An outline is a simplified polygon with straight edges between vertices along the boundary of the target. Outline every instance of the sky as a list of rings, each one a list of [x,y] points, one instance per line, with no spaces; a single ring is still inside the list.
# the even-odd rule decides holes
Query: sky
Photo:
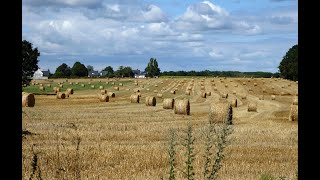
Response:
[[[22,0],[22,39],[31,42],[34,48],[38,49],[40,53],[38,64],[41,70],[49,69],[52,74],[60,64],[65,63],[71,67],[77,60],[86,66],[90,65],[99,71],[110,65],[115,71],[121,66],[129,66],[133,69],[145,70],[150,58],[156,58],[161,71],[199,71],[203,70],[218,71],[233,71],[250,72],[255,71],[278,72],[278,66],[286,52],[294,45],[298,44],[298,0],[217,0],[213,1],[185,0]]]

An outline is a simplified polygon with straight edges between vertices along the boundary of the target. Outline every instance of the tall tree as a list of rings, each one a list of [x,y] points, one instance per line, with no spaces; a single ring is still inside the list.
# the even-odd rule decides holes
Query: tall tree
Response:
[[[298,45],[295,45],[291,47],[281,61],[279,66],[280,76],[286,79],[294,80],[294,81],[298,80]]]
[[[111,66],[107,66],[107,67],[103,69],[103,71],[107,71],[108,72],[107,75],[109,78],[114,77],[114,71],[112,67]]]
[[[86,67],[88,71],[88,72],[93,71],[94,71],[94,67],[91,65],[87,65],[87,67]]]
[[[71,73],[71,68],[66,64],[64,63],[59,66],[57,68],[53,76],[57,78],[59,78],[70,77]]]
[[[37,69],[38,71],[38,58],[40,55],[40,53],[37,48],[33,48],[31,43],[25,40],[23,40],[22,43],[22,85],[29,85],[32,76]]]
[[[73,76],[80,77],[88,76],[88,71],[84,64],[81,63],[77,61],[78,62],[75,62],[71,70]]]
[[[150,77],[159,76],[160,74],[160,70],[158,66],[158,64],[156,58],[150,58],[150,60],[146,68],[145,67],[146,76]]]

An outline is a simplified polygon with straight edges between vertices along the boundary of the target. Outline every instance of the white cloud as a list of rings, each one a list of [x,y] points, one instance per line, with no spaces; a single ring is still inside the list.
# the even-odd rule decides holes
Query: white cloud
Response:
[[[146,10],[142,12],[142,15],[147,22],[158,22],[167,21],[166,17],[165,15],[159,7],[154,5],[149,5]]]
[[[223,57],[223,53],[221,51],[211,50],[209,53],[209,55],[213,58],[219,58]]]

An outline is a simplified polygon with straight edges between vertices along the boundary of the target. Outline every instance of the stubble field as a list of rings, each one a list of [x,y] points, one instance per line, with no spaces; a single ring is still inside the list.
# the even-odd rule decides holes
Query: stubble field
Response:
[[[298,167],[298,121],[289,121],[290,106],[298,91],[298,83],[286,80],[272,78],[195,78],[190,95],[185,95],[186,88],[190,86],[191,78],[160,78],[158,79],[94,79],[69,79],[67,83],[65,79],[54,79],[52,83],[47,80],[36,80],[43,85],[47,92],[53,93],[52,88],[62,81],[64,85],[62,91],[69,87],[74,88],[74,94],[65,99],[56,99],[56,95],[35,95],[36,102],[34,107],[23,107],[22,118],[23,129],[35,134],[27,135],[22,139],[22,167],[23,179],[28,179],[32,173],[32,160],[35,153],[38,158],[37,164],[43,179],[162,179],[168,179],[169,169],[169,129],[175,129],[178,133],[176,151],[176,179],[185,179],[184,173],[185,150],[182,144],[184,133],[190,122],[194,131],[195,143],[195,157],[194,164],[195,179],[202,179],[204,159],[204,129],[208,123],[209,104],[221,101],[221,93],[228,92],[227,102],[237,99],[238,107],[233,107],[233,131],[229,138],[230,142],[225,151],[225,158],[222,163],[222,167],[219,172],[218,179],[226,180],[232,179],[237,180],[258,179],[265,174],[295,180]],[[188,98],[190,102],[190,116],[174,114],[173,110],[163,109],[162,102],[164,98]],[[108,102],[100,102],[98,98],[100,84],[108,91],[115,93],[115,98],[110,98]],[[140,103],[130,103],[130,96],[136,88],[140,88],[141,98]],[[156,106],[145,106],[145,96],[156,96]],[[257,102],[257,112],[247,112],[249,102]],[[206,92],[211,92],[211,96],[200,97],[202,79]],[[32,88],[38,89],[39,85],[32,85],[24,91],[32,91]],[[173,88],[177,88],[176,94],[169,93]],[[95,88],[91,88],[88,82],[95,84]],[[119,91],[115,90],[113,86],[119,86]],[[158,92],[162,94],[162,98],[157,97]],[[264,100],[258,99],[264,94]],[[134,81],[138,81],[138,85],[134,85]],[[276,95],[273,101],[271,95]],[[85,84],[86,88],[79,85]],[[245,94],[247,99],[242,98]]]

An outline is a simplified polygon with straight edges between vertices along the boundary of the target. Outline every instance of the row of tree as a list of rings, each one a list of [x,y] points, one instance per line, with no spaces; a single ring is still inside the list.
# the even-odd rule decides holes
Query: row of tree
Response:
[[[279,67],[279,73],[259,72],[249,72],[227,71],[211,71],[207,70],[203,71],[165,71],[161,73],[158,64],[157,60],[154,58],[150,58],[150,61],[145,69],[146,77],[165,76],[209,76],[232,77],[241,77],[246,76],[251,77],[251,76],[259,78],[260,77],[282,77],[286,79],[298,80],[298,45],[294,45],[294,46],[290,48],[280,63]],[[37,48],[33,48],[31,43],[23,39],[22,44],[22,84],[28,85],[34,73],[38,68],[38,57],[41,55]],[[67,64],[64,63],[58,67],[52,77],[58,78],[63,77],[88,77],[88,72],[93,71],[93,66],[89,65],[86,68],[84,64],[76,61],[71,69]],[[120,66],[118,70],[115,72],[111,66],[108,66],[102,70],[107,72],[106,77],[131,77],[134,75],[131,67]]]

